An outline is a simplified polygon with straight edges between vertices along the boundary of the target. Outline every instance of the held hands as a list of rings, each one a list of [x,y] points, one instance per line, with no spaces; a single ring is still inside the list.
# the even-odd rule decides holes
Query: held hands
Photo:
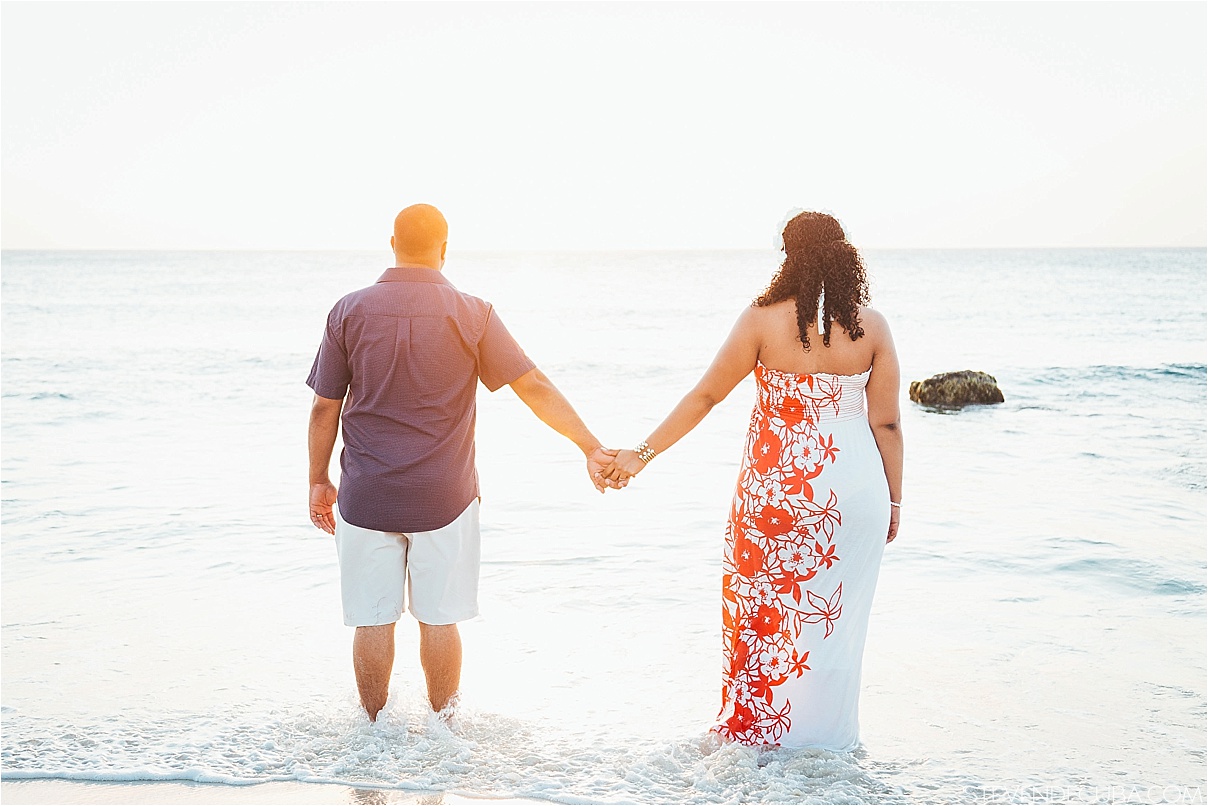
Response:
[[[613,463],[604,472],[604,479],[619,488],[626,486],[630,478],[636,475],[646,466],[646,462],[641,459],[634,450],[617,450]]]
[[[587,471],[592,484],[602,495],[607,488],[619,489],[625,485],[604,479],[604,470],[610,466],[616,456],[618,451],[599,446],[587,454]]]
[[[329,482],[310,484],[309,505],[310,519],[317,528],[331,535],[335,535],[335,525],[333,507],[337,499],[337,488]]]
[[[598,448],[588,455],[588,472],[594,486],[603,494],[607,488],[622,489],[627,486],[629,480],[644,468],[646,464],[635,451]]]

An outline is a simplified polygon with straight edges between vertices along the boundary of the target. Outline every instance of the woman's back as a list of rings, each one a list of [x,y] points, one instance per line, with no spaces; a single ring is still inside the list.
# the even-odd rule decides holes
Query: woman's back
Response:
[[[865,306],[869,299],[862,261],[832,216],[801,212],[784,225],[785,260],[765,291],[743,311],[702,379],[635,451],[620,451],[607,477],[622,483],[693,428],[746,377],[755,372],[757,392],[727,526],[722,585],[723,627],[722,706],[714,729],[723,736],[750,745],[816,746],[843,751],[858,745],[858,703],[861,657],[884,543],[894,538],[901,485],[901,440],[898,424],[898,366],[889,327],[881,315]],[[824,336],[816,320],[826,323]]]
[[[802,342],[794,298],[756,308],[747,321],[758,343],[757,394],[727,529],[723,569],[723,702],[715,728],[722,736],[753,746],[768,744],[849,751],[859,743],[858,706],[861,661],[872,600],[890,521],[889,489],[881,457],[865,411],[865,393],[873,378],[884,320],[872,310],[861,306],[852,325],[864,331],[855,341],[839,322],[830,322],[828,346],[813,324],[808,327],[809,349]]]
[[[755,309],[760,342],[758,360],[766,367],[780,371],[804,374],[819,374],[854,375],[862,373],[874,366],[875,355],[886,327],[882,316],[864,305],[859,308],[860,324],[865,334],[854,341],[838,321],[830,321],[830,345],[826,345],[815,324],[809,325],[810,345],[809,351],[804,351],[799,332],[795,301],[791,298],[774,304]]]

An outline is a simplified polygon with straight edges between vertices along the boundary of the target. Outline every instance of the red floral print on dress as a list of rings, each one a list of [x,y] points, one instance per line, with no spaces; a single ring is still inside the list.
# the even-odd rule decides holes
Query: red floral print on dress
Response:
[[[791,725],[791,701],[774,707],[776,686],[809,673],[808,653],[797,646],[805,625],[824,624],[824,638],[831,636],[842,611],[842,583],[826,595],[801,586],[841,561],[831,540],[842,517],[834,490],[816,490],[812,484],[841,453],[831,437],[818,433],[819,415],[828,409],[837,412],[843,389],[832,377],[779,373],[758,367],[759,401],[752,416],[743,464],[729,520],[723,571],[723,616],[724,680],[721,711],[715,731],[747,745],[775,744]]]
[[[754,450],[755,456],[755,468],[762,473],[768,473],[779,463],[781,450],[781,441],[770,428],[764,428],[757,438]]]

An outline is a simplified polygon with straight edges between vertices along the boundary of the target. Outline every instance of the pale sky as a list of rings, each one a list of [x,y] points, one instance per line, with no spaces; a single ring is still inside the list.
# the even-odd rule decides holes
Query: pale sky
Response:
[[[7,248],[386,249],[393,214],[412,202],[436,203],[451,221],[450,249],[768,248],[785,210],[795,207],[833,212],[861,247],[1202,246],[1208,241],[1208,4],[1176,3],[508,3],[5,3],[1,9],[2,247]]]

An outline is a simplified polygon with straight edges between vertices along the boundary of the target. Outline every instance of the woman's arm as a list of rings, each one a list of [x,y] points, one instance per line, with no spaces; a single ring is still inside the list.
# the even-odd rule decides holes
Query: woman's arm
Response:
[[[710,366],[692,390],[686,394],[659,426],[647,437],[646,442],[656,453],[663,453],[689,432],[755,368],[760,349],[759,312],[752,306],[743,311]],[[623,481],[646,466],[633,450],[622,450],[605,473],[605,478],[616,481]]]
[[[874,329],[874,353],[871,373],[866,389],[868,405],[868,419],[881,456],[892,502],[900,503],[902,499],[903,458],[904,448],[900,417],[900,369],[891,333],[884,316],[867,309],[862,316],[866,330]],[[891,517],[887,542],[891,542],[897,535],[900,518],[900,507],[891,506]]]

